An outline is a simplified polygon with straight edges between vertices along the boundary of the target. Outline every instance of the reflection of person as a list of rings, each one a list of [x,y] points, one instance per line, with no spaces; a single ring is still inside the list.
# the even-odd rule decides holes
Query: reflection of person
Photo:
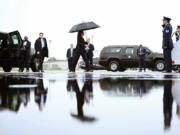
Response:
[[[73,44],[71,44],[69,50],[68,48],[67,52],[68,66],[69,70],[69,72],[72,66],[73,58],[74,58],[75,50],[73,47]]]
[[[35,90],[35,101],[38,105],[39,106],[39,110],[42,111],[42,110],[45,105],[47,97],[47,92],[48,90],[44,88],[43,80],[42,79],[38,79],[40,80],[37,80],[37,85],[38,85],[36,89]]]
[[[90,43],[90,38],[88,38],[87,41],[88,45],[86,47],[86,51],[87,57],[91,66],[93,66],[93,57],[94,45]]]
[[[140,97],[142,97],[143,94],[146,93],[146,89],[145,82],[144,80],[139,80],[139,84],[138,82],[139,86],[138,84],[138,89]]]
[[[43,66],[44,58],[47,57],[48,57],[48,49],[47,42],[46,38],[42,37],[45,35],[42,33],[41,34],[40,32],[39,37],[35,42],[35,48],[34,46],[36,53],[36,55],[38,55],[40,59],[39,71],[40,70],[41,72],[45,72],[43,70]]]
[[[85,52],[85,46],[87,43],[86,41],[85,43],[83,36],[84,36],[84,32],[83,31],[79,31],[78,33],[77,40],[77,44],[74,58],[72,63],[71,72],[75,72],[75,69],[80,56],[82,56],[83,59],[85,63],[86,67],[86,71],[90,71],[91,69],[89,62],[87,58],[87,56]]]
[[[31,48],[31,42],[29,41],[27,36],[25,36],[23,42],[22,47],[20,48],[24,49],[21,51],[23,51],[23,55],[22,58],[23,56],[23,61],[21,65],[21,68],[18,70],[21,72],[23,72],[25,66],[26,68],[26,72],[29,72],[30,56]]]
[[[171,19],[167,17],[164,17],[163,22],[163,39],[162,46],[163,52],[165,63],[165,69],[166,71],[164,72],[172,72],[172,63],[171,52],[173,48],[172,33],[172,27],[170,23],[170,21]]]
[[[143,67],[145,72],[146,69],[145,64],[145,61],[146,49],[144,48],[143,47],[141,44],[137,50],[137,54],[139,59],[138,58],[139,62],[139,71],[143,71],[142,70]]]
[[[74,117],[82,121],[92,122],[96,119],[93,117],[85,116],[84,113],[83,108],[84,102],[89,103],[90,101],[90,97],[91,99],[93,90],[92,88],[92,80],[90,79],[85,81],[84,85],[81,91],[80,89],[77,81],[76,79],[74,80],[69,80],[67,86],[68,84],[67,88],[68,88],[67,90],[69,91],[69,88],[73,88],[71,89],[76,93],[77,105],[77,113],[78,113],[77,115],[73,114],[71,114],[73,118]]]
[[[171,125],[172,113],[173,98],[172,95],[172,80],[164,80],[164,91],[163,100],[163,104],[164,120],[164,129],[169,129]]]

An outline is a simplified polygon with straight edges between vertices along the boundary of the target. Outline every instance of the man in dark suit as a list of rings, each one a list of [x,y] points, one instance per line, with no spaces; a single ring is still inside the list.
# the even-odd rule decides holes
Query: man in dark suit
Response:
[[[35,48],[35,52],[36,54],[39,58],[40,59],[39,72],[42,71],[40,72],[45,72],[43,70],[43,66],[44,58],[47,57],[48,59],[48,49],[47,42],[46,38],[42,37],[45,35],[43,33],[39,33],[39,37],[36,41],[35,43],[35,47],[33,48]]]
[[[90,43],[90,39],[88,37],[87,41],[88,45],[86,47],[86,51],[87,57],[91,66],[93,66],[93,55],[94,57],[93,53],[94,49],[94,45]]]
[[[172,61],[171,52],[173,48],[172,33],[173,29],[172,31],[172,27],[170,23],[171,19],[167,17],[164,17],[163,22],[163,39],[162,46],[163,52],[165,63],[165,72],[170,73],[168,72],[172,72]]]
[[[139,70],[141,73],[142,69],[143,67],[145,72],[146,69],[145,62],[146,49],[144,48],[143,47],[141,44],[137,50],[137,54],[139,58]]]
[[[69,49],[67,51],[67,55],[66,55],[68,60],[68,64],[69,72],[71,70],[72,66],[72,64],[75,52],[75,48],[73,48],[73,44],[71,44]]]
[[[23,72],[25,66],[26,68],[26,72],[29,72],[30,56],[31,50],[31,42],[29,41],[27,36],[25,36],[23,42],[22,47],[21,45],[22,57],[22,61],[23,59],[21,66],[19,70],[21,72]]]

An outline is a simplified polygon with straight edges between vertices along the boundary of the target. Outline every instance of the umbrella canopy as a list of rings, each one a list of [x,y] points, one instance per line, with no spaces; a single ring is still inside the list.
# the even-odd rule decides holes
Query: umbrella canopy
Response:
[[[77,32],[85,30],[95,29],[101,27],[93,22],[83,22],[79,24],[73,26],[69,32],[71,33],[76,32]]]

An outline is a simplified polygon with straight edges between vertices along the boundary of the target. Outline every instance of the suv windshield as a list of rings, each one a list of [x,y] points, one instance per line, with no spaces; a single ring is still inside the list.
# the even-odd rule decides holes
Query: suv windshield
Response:
[[[0,41],[0,47],[2,44],[3,40],[1,38]]]
[[[17,35],[13,35],[11,36],[13,43],[13,45],[19,45],[18,35],[17,37]]]

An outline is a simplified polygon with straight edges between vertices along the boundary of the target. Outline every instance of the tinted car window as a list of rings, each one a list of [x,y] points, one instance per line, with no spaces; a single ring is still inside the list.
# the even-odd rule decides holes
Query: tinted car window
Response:
[[[0,47],[2,44],[3,40],[1,38],[0,41]]]
[[[127,48],[126,50],[126,54],[133,54],[134,52],[134,48]]]
[[[18,45],[19,43],[19,41],[17,35],[13,35],[12,37],[11,35],[12,39],[14,45]]]
[[[105,53],[106,52],[111,53],[117,53],[121,52],[121,48],[117,47],[119,48],[116,47],[111,48],[106,49]]]

